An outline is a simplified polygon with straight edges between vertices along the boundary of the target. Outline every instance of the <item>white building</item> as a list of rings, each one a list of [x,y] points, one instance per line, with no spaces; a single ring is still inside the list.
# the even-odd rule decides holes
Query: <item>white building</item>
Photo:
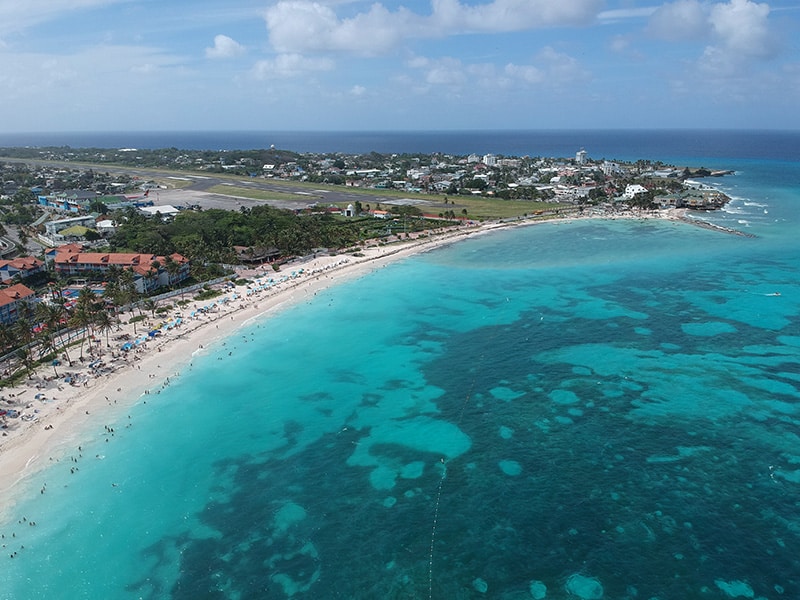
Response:
[[[586,163],[587,157],[587,153],[583,148],[577,152],[576,155],[575,160],[577,164],[582,165]]]
[[[619,165],[613,162],[605,161],[602,166],[602,170],[605,176],[610,177],[618,174],[622,172],[622,170]]]
[[[162,219],[163,220],[167,220],[175,217],[180,211],[179,209],[171,205],[163,205],[159,206],[147,206],[138,208],[141,212],[150,216],[154,216],[159,213]]]
[[[626,186],[625,191],[622,196],[623,199],[629,200],[640,194],[647,193],[648,189],[638,184],[630,184]]]

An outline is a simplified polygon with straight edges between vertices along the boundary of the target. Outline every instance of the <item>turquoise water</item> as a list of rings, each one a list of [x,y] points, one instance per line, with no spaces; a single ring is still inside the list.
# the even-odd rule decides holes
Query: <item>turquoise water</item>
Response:
[[[725,211],[703,217],[753,233],[752,239],[666,222],[591,221],[534,226],[481,236],[386,267],[237,333],[187,366],[160,395],[137,401],[116,423],[101,424],[78,452],[36,476],[10,524],[4,524],[0,598],[56,598],[660,598],[800,598],[800,366],[800,243],[795,237],[800,218],[800,166],[790,163],[736,161],[737,176],[714,181],[736,198]]]

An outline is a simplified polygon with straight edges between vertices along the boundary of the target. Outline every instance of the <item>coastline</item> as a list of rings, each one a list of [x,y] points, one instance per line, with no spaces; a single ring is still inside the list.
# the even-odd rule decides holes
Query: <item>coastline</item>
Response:
[[[519,220],[478,224],[382,246],[375,245],[362,249],[357,256],[345,254],[318,257],[285,269],[303,269],[298,276],[263,289],[256,283],[236,286],[228,291],[229,302],[214,303],[214,309],[203,311],[206,302],[194,301],[180,310],[181,324],[126,353],[119,351],[120,341],[101,350],[108,369],[104,372],[93,372],[87,360],[68,369],[73,384],[64,383],[64,370],[55,381],[47,367],[40,367],[31,379],[2,391],[3,408],[15,408],[32,420],[12,419],[0,440],[0,522],[5,521],[24,492],[31,476],[74,451],[88,435],[103,423],[115,423],[120,412],[151,392],[156,393],[189,364],[196,353],[203,352],[256,320],[264,319],[313,296],[317,292],[363,276],[390,263],[474,236],[505,228],[552,223],[564,224],[589,219],[661,220],[693,224],[676,212],[665,211],[645,214],[626,212],[613,215],[587,215],[545,220]],[[249,269],[239,274],[252,282],[257,277],[277,276],[271,270]],[[127,323],[112,335],[134,338],[133,325]]]
[[[115,422],[119,412],[149,393],[156,393],[189,364],[196,353],[203,352],[256,320],[264,319],[313,296],[317,292],[363,276],[392,262],[451,243],[473,234],[515,224],[495,224],[459,228],[433,237],[422,237],[385,246],[371,246],[360,251],[361,256],[346,255],[321,256],[297,265],[302,274],[260,290],[256,284],[234,286],[225,296],[235,300],[213,303],[214,309],[203,311],[209,302],[195,301],[175,313],[181,313],[181,324],[125,353],[117,349],[123,343],[111,340],[111,348],[106,348],[105,336],[101,341],[100,358],[108,367],[103,373],[89,368],[90,360],[79,362],[73,358],[73,366],[61,371],[57,380],[48,367],[40,366],[31,378],[2,391],[2,407],[18,410],[22,417],[8,420],[0,441],[0,523],[6,519],[25,483],[32,475],[75,450],[93,429],[104,423]],[[278,279],[284,272],[249,269],[239,275],[252,281],[257,277]],[[125,336],[135,339],[133,324],[126,323],[112,333],[114,338]],[[67,372],[73,383],[64,382]]]

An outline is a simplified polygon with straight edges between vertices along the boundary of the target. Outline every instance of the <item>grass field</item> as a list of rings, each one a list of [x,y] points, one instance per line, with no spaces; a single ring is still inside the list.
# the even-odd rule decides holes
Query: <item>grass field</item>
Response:
[[[208,188],[207,192],[225,196],[233,196],[257,200],[262,200],[267,201],[272,200],[285,202],[289,202],[293,201],[300,202],[304,205],[311,201],[322,200],[322,196],[318,194],[314,195],[308,195],[304,193],[303,195],[244,187],[233,185],[220,184]]]

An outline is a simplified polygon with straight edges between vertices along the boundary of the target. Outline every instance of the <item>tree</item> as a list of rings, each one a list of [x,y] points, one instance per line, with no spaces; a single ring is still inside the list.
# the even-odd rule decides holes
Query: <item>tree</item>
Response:
[[[106,346],[110,348],[109,333],[115,324],[115,318],[105,309],[100,309],[95,316],[95,324],[100,333],[105,332],[106,342]]]
[[[20,344],[17,353],[23,364],[29,379],[32,377],[34,362],[31,347],[33,340],[33,336],[31,323],[27,315],[21,315],[14,324],[13,329],[13,334]]]
[[[135,284],[135,274],[129,269],[123,269],[120,274],[119,279],[119,285],[120,295],[123,300],[123,304],[134,304],[138,298],[138,291]],[[136,324],[134,320],[134,334],[136,334]]]
[[[150,311],[153,318],[155,318],[155,313],[157,306],[156,302],[150,298],[146,298],[141,302],[142,306],[145,310]]]
[[[87,285],[79,291],[72,319],[73,326],[84,328],[84,334],[81,341],[80,350],[80,359],[83,360],[83,350],[84,344],[91,330],[97,310],[97,298],[93,291]]]

